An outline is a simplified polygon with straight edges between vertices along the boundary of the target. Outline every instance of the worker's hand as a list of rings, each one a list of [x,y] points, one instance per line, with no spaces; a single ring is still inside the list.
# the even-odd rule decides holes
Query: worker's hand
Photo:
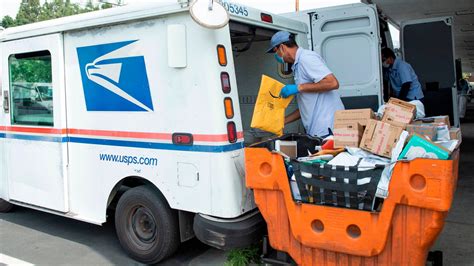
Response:
[[[298,85],[294,84],[287,84],[289,85],[285,85],[280,92],[280,96],[284,97],[282,98],[287,98],[298,93],[299,92],[298,87]]]

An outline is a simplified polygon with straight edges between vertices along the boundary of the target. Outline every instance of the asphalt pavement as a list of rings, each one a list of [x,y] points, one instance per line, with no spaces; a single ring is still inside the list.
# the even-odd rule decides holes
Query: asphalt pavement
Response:
[[[114,223],[112,219],[102,226],[95,225],[22,207],[15,207],[14,211],[0,214],[0,264],[10,264],[60,265],[143,265],[130,258],[121,248],[115,233]],[[200,242],[196,238],[182,244],[175,255],[164,261],[159,265],[223,265],[226,260],[226,252],[212,248]]]
[[[474,214],[473,210],[474,202],[474,100],[468,106],[465,118],[461,120],[462,142],[460,149],[461,153],[460,157],[457,187],[452,205],[445,222],[443,230],[433,246],[431,250],[439,250],[443,251],[444,265],[450,265],[457,266],[461,265],[474,266]]]

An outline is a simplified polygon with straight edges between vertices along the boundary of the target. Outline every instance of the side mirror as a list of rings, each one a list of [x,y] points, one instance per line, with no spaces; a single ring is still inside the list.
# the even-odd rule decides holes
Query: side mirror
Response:
[[[216,29],[221,28],[227,25],[229,21],[229,15],[226,9],[219,3],[212,0],[196,0],[190,4],[190,12],[191,16],[195,22],[202,26],[206,28],[212,29]]]

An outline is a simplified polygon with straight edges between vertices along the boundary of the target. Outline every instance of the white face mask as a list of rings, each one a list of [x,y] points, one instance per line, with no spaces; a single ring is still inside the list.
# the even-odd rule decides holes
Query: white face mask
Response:
[[[383,68],[389,68],[390,66],[389,62],[388,64],[387,61],[384,61],[382,64]]]

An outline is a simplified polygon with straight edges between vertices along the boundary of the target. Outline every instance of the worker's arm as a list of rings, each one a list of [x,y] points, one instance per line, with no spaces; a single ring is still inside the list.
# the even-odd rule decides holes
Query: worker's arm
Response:
[[[398,96],[399,99],[405,101],[410,101],[407,98],[408,93],[411,86],[411,82],[407,82],[402,84],[400,92]]]
[[[299,109],[296,109],[296,110],[287,116],[286,115],[284,123],[285,125],[287,124],[295,121],[301,118]]]
[[[324,92],[334,90],[339,88],[339,84],[337,79],[336,78],[333,74],[329,74],[320,81],[316,83],[306,83],[298,85],[298,91],[301,92],[313,93]]]

